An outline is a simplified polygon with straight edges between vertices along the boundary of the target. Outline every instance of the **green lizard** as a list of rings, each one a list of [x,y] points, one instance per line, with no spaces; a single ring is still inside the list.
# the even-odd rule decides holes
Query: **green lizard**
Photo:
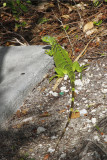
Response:
[[[42,41],[49,43],[51,46],[51,50],[47,51],[46,50],[46,54],[51,55],[49,56],[53,56],[56,68],[55,69],[55,70],[57,74],[49,79],[51,80],[55,77],[62,77],[66,74],[68,75],[71,83],[72,91],[72,95],[70,111],[68,118],[68,120],[64,129],[59,139],[55,149],[55,151],[60,141],[64,135],[65,132],[70,122],[72,113],[73,113],[75,93],[75,71],[79,72],[83,72],[81,71],[84,70],[84,66],[80,66],[78,62],[76,61],[77,62],[72,62],[72,61],[69,57],[68,52],[60,46],[54,38],[50,36],[44,36],[43,38],[42,36]]]

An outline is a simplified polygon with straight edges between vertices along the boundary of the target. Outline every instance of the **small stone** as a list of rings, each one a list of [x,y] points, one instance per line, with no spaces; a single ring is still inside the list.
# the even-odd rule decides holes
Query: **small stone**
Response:
[[[80,116],[85,116],[83,115],[87,114],[87,110],[86,109],[82,109],[81,111],[80,109]]]
[[[67,80],[68,79],[68,75],[65,75],[64,78],[64,80]]]
[[[103,94],[104,93],[107,93],[107,89],[102,89]]]
[[[94,108],[91,112],[94,113],[92,112],[96,112],[96,110]]]
[[[50,91],[49,93],[56,97],[58,96],[58,93],[56,92]]]
[[[83,84],[81,80],[79,79],[77,80],[75,80],[75,85],[82,86],[83,86]]]
[[[55,150],[56,149],[49,148],[48,151],[49,153],[53,153]]]
[[[98,136],[96,136],[98,135],[94,136],[94,140],[95,140],[99,141],[100,140]]]
[[[91,120],[94,125],[96,122],[96,118],[92,118]]]
[[[34,120],[33,119],[33,117],[30,117],[25,119],[21,122],[26,122]]]
[[[104,140],[107,144],[107,135],[104,135]]]
[[[60,157],[61,158],[65,158],[66,157],[66,153],[62,153]]]
[[[37,134],[39,134],[43,132],[45,132],[46,129],[43,127],[38,127],[37,130]]]
[[[57,136],[52,136],[51,139],[53,140],[57,138]]]
[[[59,89],[62,91],[66,90],[66,86],[63,86]]]

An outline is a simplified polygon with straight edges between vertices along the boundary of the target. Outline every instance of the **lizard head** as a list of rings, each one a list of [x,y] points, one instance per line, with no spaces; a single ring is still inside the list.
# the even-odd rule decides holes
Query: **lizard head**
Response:
[[[42,41],[46,42],[52,45],[53,43],[54,41],[55,43],[55,39],[52,37],[47,35],[43,37],[42,36]]]

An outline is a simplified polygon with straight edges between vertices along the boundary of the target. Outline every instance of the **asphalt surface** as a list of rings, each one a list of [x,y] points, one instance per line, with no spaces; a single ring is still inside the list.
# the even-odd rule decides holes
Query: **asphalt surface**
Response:
[[[20,106],[23,102],[25,98],[33,88],[34,87],[41,81],[46,74],[53,66],[54,62],[53,63],[53,58],[45,54],[45,49],[49,48],[49,46],[11,46],[9,47],[0,47],[0,127],[4,127],[6,122],[11,116]]]

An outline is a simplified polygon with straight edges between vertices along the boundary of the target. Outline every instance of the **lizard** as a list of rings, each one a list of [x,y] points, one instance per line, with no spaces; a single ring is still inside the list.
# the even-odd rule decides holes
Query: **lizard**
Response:
[[[62,132],[61,136],[60,136],[56,145],[55,149],[55,151],[59,143],[63,137],[70,122],[73,111],[74,112],[73,108],[74,108],[75,91],[75,71],[80,72],[82,72],[85,68],[83,67],[87,65],[82,66],[81,67],[77,61],[72,62],[72,61],[69,56],[68,52],[63,48],[62,48],[60,44],[58,44],[54,37],[52,37],[47,35],[43,37],[42,36],[42,41],[49,43],[51,45],[51,49],[50,50],[45,52],[47,54],[51,56],[53,56],[54,62],[56,67],[55,68],[55,72],[58,73],[54,76],[50,78],[50,81],[55,77],[61,78],[59,77],[64,77],[64,75],[68,75],[68,76],[70,80],[72,90],[72,94],[70,110],[68,117],[68,119],[65,126],[64,130]]]

